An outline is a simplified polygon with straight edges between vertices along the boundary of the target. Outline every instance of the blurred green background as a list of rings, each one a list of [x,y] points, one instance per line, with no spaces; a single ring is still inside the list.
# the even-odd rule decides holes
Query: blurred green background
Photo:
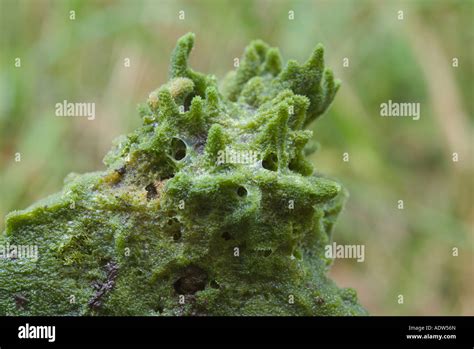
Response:
[[[11,210],[24,208],[38,199],[60,190],[63,178],[70,172],[84,172],[103,169],[102,159],[115,136],[133,131],[140,122],[135,106],[145,100],[151,90],[166,82],[170,53],[178,37],[189,31],[196,32],[196,44],[190,61],[194,69],[222,78],[250,40],[260,38],[281,49],[283,57],[305,61],[318,41],[325,45],[327,64],[344,83],[329,112],[312,126],[321,149],[311,157],[317,170],[339,179],[352,194],[334,232],[334,241],[340,244],[365,244],[365,262],[359,264],[353,259],[336,259],[330,274],[340,286],[350,286],[357,290],[362,304],[374,315],[427,315],[474,314],[473,203],[473,162],[474,68],[473,39],[474,1],[467,1],[157,1],[54,1],[38,0],[20,1],[0,0],[1,32],[0,109],[0,232],[4,227],[3,217]],[[421,119],[380,117],[380,104],[389,100],[421,103]],[[55,104],[66,100],[73,102],[96,102],[96,119],[55,117]],[[459,153],[459,162],[452,162],[452,152]],[[404,200],[404,210],[397,209],[398,200]],[[348,152],[350,161],[343,162],[343,152]],[[404,304],[397,304],[400,293],[404,296]],[[21,67],[15,67],[15,58],[21,58]],[[130,58],[131,67],[124,67],[125,58]],[[453,58],[458,58],[459,67],[452,67]],[[454,247],[459,248],[459,256],[452,256]],[[184,11],[185,20],[178,19],[179,11]],[[21,161],[15,162],[15,153],[21,153]],[[75,10],[75,20],[70,20],[70,10]],[[344,58],[349,58],[349,67],[343,67]],[[289,11],[294,11],[294,20],[289,20]],[[402,10],[403,20],[397,18]]]

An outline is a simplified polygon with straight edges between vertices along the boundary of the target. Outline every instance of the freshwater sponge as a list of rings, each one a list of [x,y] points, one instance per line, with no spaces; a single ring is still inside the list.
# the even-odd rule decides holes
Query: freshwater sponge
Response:
[[[138,108],[144,124],[133,133],[118,138],[104,160],[108,170],[79,175],[70,173],[65,180],[64,189],[24,210],[11,212],[6,219],[6,230],[0,237],[0,245],[18,252],[21,246],[36,245],[39,258],[0,258],[0,315],[359,315],[365,313],[352,289],[340,289],[325,275],[331,262],[325,255],[325,246],[331,242],[331,232],[347,195],[341,185],[316,173],[311,163],[305,159],[312,132],[303,128],[323,114],[332,101],[339,86],[331,71],[323,66],[323,46],[318,46],[303,66],[292,60],[283,68],[279,51],[260,41],[253,41],[246,49],[238,69],[227,76],[219,91],[215,76],[201,74],[188,67],[188,57],[194,44],[194,34],[187,34],[179,39],[172,55],[169,82],[150,94],[147,103]]]

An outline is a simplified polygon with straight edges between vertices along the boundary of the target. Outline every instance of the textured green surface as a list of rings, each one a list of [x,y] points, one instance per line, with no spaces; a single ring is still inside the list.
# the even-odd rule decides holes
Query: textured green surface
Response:
[[[120,137],[104,160],[109,170],[81,175],[69,174],[62,191],[22,211],[15,211],[7,216],[5,233],[0,236],[0,245],[38,245],[40,259],[0,259],[0,315],[282,315],[354,315],[365,314],[352,289],[339,289],[325,274],[331,261],[324,257],[324,246],[330,242],[332,229],[347,194],[338,183],[314,173],[313,167],[304,157],[311,147],[305,147],[312,136],[304,127],[324,112],[332,101],[339,85],[330,70],[324,68],[322,47],[318,46],[305,64],[289,61],[283,70],[279,51],[255,40],[247,48],[237,70],[229,74],[219,93],[215,77],[194,72],[186,64],[195,36],[188,34],[179,40],[172,57],[169,82],[150,94],[147,104],[139,108],[144,125],[128,136]],[[243,152],[255,152],[260,155],[256,161],[242,164],[220,163],[219,156],[227,149]]]

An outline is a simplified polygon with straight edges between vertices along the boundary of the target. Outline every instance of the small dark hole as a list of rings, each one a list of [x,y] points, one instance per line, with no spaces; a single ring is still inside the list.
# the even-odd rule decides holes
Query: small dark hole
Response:
[[[227,232],[225,232],[221,235],[223,239],[227,241],[233,239],[233,237]]]
[[[247,195],[247,191],[245,187],[241,186],[237,189],[237,192],[238,196],[243,197],[245,197]]]
[[[179,160],[183,159],[186,155],[186,154],[185,150],[180,150],[182,149],[178,150],[175,154],[174,158],[177,160]]]
[[[296,164],[294,161],[291,161],[289,164],[288,168],[292,171],[295,171],[295,173],[297,169]]]
[[[174,177],[174,174],[168,174],[166,175],[160,176],[160,180],[165,180],[170,179]]]
[[[169,217],[167,224],[171,226],[172,225],[174,225],[179,224],[179,220],[177,218],[171,217],[170,219]]]
[[[173,240],[175,241],[179,241],[181,238],[181,233],[182,232],[178,231],[174,233],[173,236]]]
[[[156,197],[158,193],[155,185],[153,184],[155,183],[149,183],[145,188],[145,189],[147,192],[147,196],[146,196],[148,200],[150,200]]]
[[[195,94],[191,94],[189,95],[185,98],[183,106],[184,106],[184,111],[189,111],[191,105],[192,99],[196,96]]]
[[[217,280],[212,280],[210,283],[210,287],[215,289],[219,289],[220,287],[220,285],[215,281]]]
[[[206,286],[207,280],[207,273],[199,267],[193,266],[188,266],[184,271],[184,275],[175,282],[173,286],[177,294],[183,294],[181,295],[189,294],[193,294],[200,290],[204,290]]]
[[[182,235],[181,232],[181,228],[178,219],[174,218],[170,218],[169,220],[168,218],[167,224],[169,227],[169,232],[170,236],[172,236],[174,241],[178,241],[180,240]]]
[[[258,249],[257,254],[261,256],[266,257],[270,256],[272,254],[272,250],[270,249],[267,249],[263,250],[259,250]]]
[[[126,167],[125,165],[115,170],[119,175],[124,175],[126,172]]]
[[[278,160],[277,156],[273,153],[271,153],[265,157],[262,161],[262,167],[268,170],[273,171],[277,171],[278,167]]]
[[[183,159],[186,155],[186,145],[181,139],[177,138],[173,138],[171,146],[172,150],[172,155],[174,159],[178,161]]]

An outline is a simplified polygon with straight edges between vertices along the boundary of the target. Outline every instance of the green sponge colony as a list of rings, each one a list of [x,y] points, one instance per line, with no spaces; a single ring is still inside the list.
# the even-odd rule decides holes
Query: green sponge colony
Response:
[[[328,108],[339,86],[331,71],[324,68],[322,47],[318,46],[304,65],[291,61],[283,69],[279,51],[260,41],[253,41],[246,49],[238,69],[227,76],[220,93],[215,77],[195,72],[188,67],[187,61],[194,42],[194,34],[188,34],[180,38],[172,56],[169,82],[150,94],[147,104],[139,108],[144,125],[127,136],[119,137],[104,160],[108,170],[80,175],[69,174],[62,191],[22,211],[14,211],[7,216],[5,233],[0,236],[0,246],[37,245],[39,258],[0,258],[0,315],[359,315],[367,313],[357,302],[353,289],[339,289],[325,274],[331,262],[324,254],[324,246],[330,243],[332,229],[347,195],[338,183],[315,174],[312,165],[305,158],[306,145],[312,136],[312,131],[302,129]]]

